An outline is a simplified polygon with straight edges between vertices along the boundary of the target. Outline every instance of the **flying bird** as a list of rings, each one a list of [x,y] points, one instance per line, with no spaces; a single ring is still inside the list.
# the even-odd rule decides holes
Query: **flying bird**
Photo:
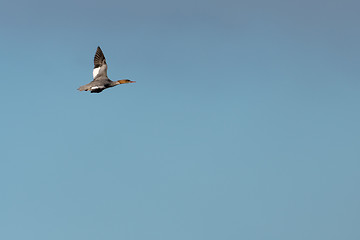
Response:
[[[105,57],[100,47],[98,45],[94,58],[93,81],[88,84],[82,86],[77,89],[80,91],[91,91],[91,93],[99,93],[103,91],[104,89],[116,86],[120,84],[131,83],[135,83],[135,81],[132,81],[128,79],[124,79],[116,81],[111,81],[107,76],[107,65]]]

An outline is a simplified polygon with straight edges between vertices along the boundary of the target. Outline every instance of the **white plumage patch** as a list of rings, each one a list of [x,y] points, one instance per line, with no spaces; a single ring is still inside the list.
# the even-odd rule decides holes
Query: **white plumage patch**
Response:
[[[94,68],[93,71],[93,77],[95,80],[95,78],[99,72],[100,71],[100,67],[96,68]]]
[[[90,88],[92,89],[91,90],[103,88],[104,87],[95,86]]]

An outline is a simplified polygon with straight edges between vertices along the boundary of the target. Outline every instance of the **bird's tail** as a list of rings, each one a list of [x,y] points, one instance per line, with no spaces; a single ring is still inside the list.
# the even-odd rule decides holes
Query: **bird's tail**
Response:
[[[82,86],[81,86],[76,90],[83,91],[89,91],[90,89],[89,85],[87,84]]]

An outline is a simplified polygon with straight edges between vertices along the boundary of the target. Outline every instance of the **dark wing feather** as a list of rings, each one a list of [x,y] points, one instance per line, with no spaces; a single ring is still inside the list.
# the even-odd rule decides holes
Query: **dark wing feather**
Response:
[[[96,53],[94,57],[94,68],[96,68],[102,66],[104,62],[106,65],[106,61],[103,53],[100,47],[98,45]]]
[[[100,47],[98,46],[97,50],[94,57],[94,61],[93,78],[95,79],[99,77],[107,77],[107,66],[105,58],[103,53]]]

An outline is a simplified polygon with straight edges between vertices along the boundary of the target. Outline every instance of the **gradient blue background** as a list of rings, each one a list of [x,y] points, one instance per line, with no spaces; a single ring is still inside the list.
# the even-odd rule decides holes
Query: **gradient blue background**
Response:
[[[0,240],[95,240],[99,239],[162,240],[275,239],[279,240],[360,239],[360,126],[360,99],[359,68],[360,58],[359,1],[310,0],[296,1],[231,1],[223,0],[143,1],[29,1],[1,1],[0,9],[1,83]],[[118,86],[98,94],[77,92],[78,87],[92,80],[93,57],[98,45],[102,47],[109,66],[108,75],[112,79],[130,78],[138,83]]]

